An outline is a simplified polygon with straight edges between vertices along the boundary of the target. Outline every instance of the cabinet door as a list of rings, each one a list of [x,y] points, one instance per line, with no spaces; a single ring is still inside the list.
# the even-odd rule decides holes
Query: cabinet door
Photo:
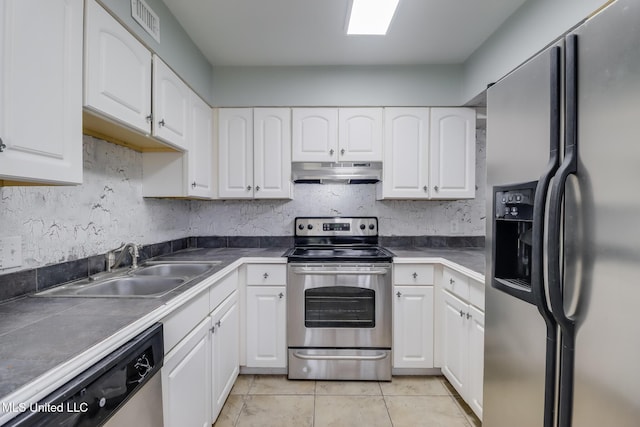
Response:
[[[213,116],[212,109],[196,94],[190,91],[190,115],[191,128],[189,134],[190,147],[187,154],[188,158],[188,194],[192,196],[207,198],[212,198],[216,195],[213,186],[214,181],[213,176],[214,169],[213,164],[214,159],[213,154]]]
[[[252,109],[244,108],[226,108],[218,111],[219,176],[219,183],[218,194],[220,198],[252,198],[254,193],[253,186],[253,114]]]
[[[189,126],[188,112],[189,114],[190,89],[158,56],[153,55],[153,135],[181,150],[189,150],[187,131]]]
[[[162,384],[164,423],[164,427],[183,427],[187,426],[202,427],[210,427],[211,423],[210,410],[210,372],[209,333],[211,318],[207,317],[166,356],[162,370]]]
[[[259,367],[282,368],[286,367],[286,309],[285,286],[247,286],[247,367]]]
[[[81,183],[82,179],[82,73],[82,48],[83,2],[79,0],[4,0],[0,5],[0,148],[0,180],[51,183]]]
[[[431,108],[430,139],[430,172],[431,198],[438,199],[458,199],[475,197],[475,110],[467,108]]]
[[[338,125],[339,137],[338,142],[339,150],[338,157],[340,161],[382,161],[382,137],[383,121],[382,123],[383,112],[382,108],[340,108]]]
[[[467,382],[468,335],[467,329],[466,314],[468,311],[468,305],[446,291],[442,291],[444,306],[442,322],[442,372],[449,381],[460,393],[464,393]]]
[[[254,198],[277,198],[282,199],[291,198],[291,111],[287,108],[258,108],[253,110],[254,128]]]
[[[382,189],[381,198],[414,199],[424,199],[429,197],[428,168],[429,108],[386,108],[384,112],[385,126],[384,163]]]
[[[86,4],[85,45],[85,106],[101,113],[147,135],[151,133],[151,73],[152,54],[114,18],[93,0],[88,0]]]
[[[236,291],[227,298],[212,314],[211,352],[212,356],[212,423],[215,421],[223,406],[239,373],[239,319],[238,292]]]
[[[338,110],[335,108],[294,108],[292,111],[292,126],[293,130],[292,141],[292,161],[297,162],[334,162],[338,160]]]
[[[394,364],[394,368],[433,368],[434,317],[434,286],[394,286]]]
[[[471,305],[469,311],[470,316],[468,325],[469,331],[469,356],[468,363],[469,367],[468,376],[468,395],[465,400],[480,419],[482,419],[483,397],[483,382],[484,360],[484,313]]]

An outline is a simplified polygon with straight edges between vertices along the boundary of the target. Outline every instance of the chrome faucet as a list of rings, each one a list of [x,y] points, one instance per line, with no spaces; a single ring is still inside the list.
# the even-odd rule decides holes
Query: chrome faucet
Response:
[[[137,268],[137,263],[139,256],[139,246],[133,243],[123,243],[121,247],[118,248],[111,251],[107,252],[106,256],[107,260],[107,271],[109,272],[118,267],[123,261],[128,249],[128,253],[130,253],[132,257],[132,268]],[[115,252],[121,252],[116,259]]]

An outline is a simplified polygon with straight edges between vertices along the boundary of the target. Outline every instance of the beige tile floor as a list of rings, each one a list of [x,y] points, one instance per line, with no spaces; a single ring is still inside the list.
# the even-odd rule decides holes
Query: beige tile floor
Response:
[[[419,377],[407,376],[393,377],[393,382],[294,381],[287,380],[285,375],[241,375],[237,380],[214,427],[414,427],[478,427],[482,424],[443,377]]]

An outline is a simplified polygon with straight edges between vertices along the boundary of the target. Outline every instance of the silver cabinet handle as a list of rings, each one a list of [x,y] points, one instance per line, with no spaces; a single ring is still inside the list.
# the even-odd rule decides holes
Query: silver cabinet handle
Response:
[[[418,276],[417,272],[414,272],[412,275],[415,280]]]
[[[345,155],[346,151],[344,148],[342,149],[341,149],[340,153],[342,154],[340,155]]]
[[[438,186],[434,186],[434,190],[437,192],[439,192],[439,187]]]
[[[459,315],[460,313],[460,317],[464,317],[465,313],[464,314],[463,310],[460,310]]]
[[[450,284],[454,284],[455,282],[456,281],[452,278],[450,278],[449,282]]]
[[[215,333],[216,327],[214,326],[210,328],[210,331],[212,334]]]
[[[266,279],[270,276],[269,275],[266,271],[263,275],[263,278]]]
[[[334,151],[335,150],[331,149],[330,148],[329,153],[332,157],[334,153]]]
[[[255,191],[260,191],[260,186],[256,186],[255,189]]]
[[[150,114],[151,115],[146,116],[146,119],[147,123],[151,123],[153,118],[154,117]]]
[[[396,295],[399,299],[402,295],[402,293],[398,291],[396,294]]]
[[[285,296],[284,295],[282,292],[278,294],[279,299],[281,299]]]
[[[163,118],[162,120],[158,122],[158,124],[160,127],[164,127],[165,125],[165,121]]]
[[[221,323],[220,319],[218,322],[217,321],[215,325],[219,328],[220,326],[221,328]]]
[[[3,152],[4,150],[7,146],[3,143],[2,138],[0,138],[0,152]]]
[[[470,313],[466,313],[466,319],[470,319],[472,316]]]
[[[250,191],[252,188],[252,186],[250,185],[247,186],[247,191]]]
[[[423,188],[424,192],[428,192],[428,187],[425,185]]]
[[[197,184],[195,181],[193,182],[192,183],[191,185],[193,189],[194,188],[198,185]]]

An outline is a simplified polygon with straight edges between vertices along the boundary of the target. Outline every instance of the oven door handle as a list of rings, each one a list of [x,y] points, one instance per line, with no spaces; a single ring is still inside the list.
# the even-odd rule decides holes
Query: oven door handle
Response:
[[[292,272],[296,274],[326,275],[381,275],[388,274],[390,270],[387,268],[372,269],[364,270],[327,270],[325,269],[319,270],[304,268],[293,268]]]
[[[369,356],[347,355],[312,355],[299,352],[293,352],[294,357],[305,360],[380,360],[384,359],[388,357],[388,353],[382,353],[374,355]]]

